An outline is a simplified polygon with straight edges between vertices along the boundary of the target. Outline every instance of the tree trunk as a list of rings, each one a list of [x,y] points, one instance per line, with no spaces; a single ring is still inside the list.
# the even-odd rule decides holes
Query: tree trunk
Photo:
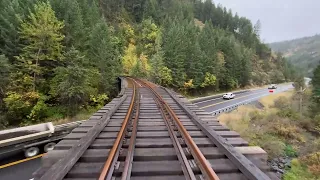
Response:
[[[35,93],[36,89],[36,72],[34,72],[33,86],[33,90]],[[41,53],[41,47],[38,51],[36,61],[36,70],[38,66],[39,57],[40,51]]]

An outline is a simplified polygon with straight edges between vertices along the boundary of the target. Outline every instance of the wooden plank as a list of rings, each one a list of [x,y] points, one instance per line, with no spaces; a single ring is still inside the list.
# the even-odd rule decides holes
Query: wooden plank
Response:
[[[235,147],[236,150],[240,153],[246,155],[250,155],[248,154],[252,155],[263,154],[267,154],[266,151],[264,151],[261,147],[255,146],[250,146],[246,147]]]
[[[102,118],[101,122],[96,124],[93,128],[88,131],[87,135],[82,138],[75,144],[72,147],[69,151],[65,158],[61,159],[56,163],[49,168],[46,172],[40,179],[43,180],[60,180],[64,178],[65,176],[75,164],[82,155],[107,124],[108,124],[111,117],[127,98],[127,96],[122,96],[119,102],[112,108],[111,108],[109,113],[104,115]]]
[[[132,176],[131,175],[130,180],[185,180],[185,176],[181,175],[163,175],[161,176]],[[120,178],[116,178],[115,180],[120,180]]]
[[[178,98],[173,95],[168,89],[164,88],[167,93],[178,103],[180,107],[186,111],[188,115],[203,131],[217,147],[221,148],[221,149],[226,155],[239,169],[245,176],[251,180],[269,180],[270,178],[256,166],[243,155],[236,151],[233,146],[220,136],[207,125],[201,121],[199,117],[197,117],[195,113],[190,110],[187,106],[180,102]]]
[[[104,164],[105,163],[101,162],[99,163],[78,163],[74,165],[68,173],[66,177],[69,178],[98,178],[100,174],[100,172]]]
[[[219,173],[217,174],[220,180],[247,180],[247,179],[242,173],[238,172],[239,173]]]

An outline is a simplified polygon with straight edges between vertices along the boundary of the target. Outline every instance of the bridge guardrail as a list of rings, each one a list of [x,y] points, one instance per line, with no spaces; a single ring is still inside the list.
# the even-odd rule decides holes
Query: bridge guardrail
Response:
[[[262,97],[264,96],[256,96],[258,97],[251,98],[247,100],[231,105],[220,109],[216,110],[212,112],[209,112],[214,116],[216,116],[222,113],[233,111],[233,110],[238,108],[239,106],[243,105],[248,104],[257,100],[261,98]]]

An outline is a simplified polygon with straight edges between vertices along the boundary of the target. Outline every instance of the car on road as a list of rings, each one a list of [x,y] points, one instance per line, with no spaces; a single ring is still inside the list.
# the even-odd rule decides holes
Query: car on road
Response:
[[[277,89],[277,85],[276,84],[272,84],[268,86],[268,89]]]
[[[236,96],[232,93],[227,93],[223,95],[223,99],[232,99]]]

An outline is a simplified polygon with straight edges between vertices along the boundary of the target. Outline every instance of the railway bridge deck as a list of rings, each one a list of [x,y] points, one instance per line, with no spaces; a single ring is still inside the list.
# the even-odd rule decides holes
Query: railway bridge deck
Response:
[[[68,135],[56,145],[54,150],[46,154],[42,159],[42,167],[34,173],[34,178],[46,180],[64,179],[68,180],[119,179],[148,179],[153,180],[212,179],[230,180],[255,179],[278,179],[266,164],[267,154],[259,147],[249,146],[248,142],[242,139],[238,133],[231,130],[219,123],[215,117],[197,107],[182,96],[174,92],[146,81],[132,78],[122,78],[122,89],[119,96],[103,107]]]

